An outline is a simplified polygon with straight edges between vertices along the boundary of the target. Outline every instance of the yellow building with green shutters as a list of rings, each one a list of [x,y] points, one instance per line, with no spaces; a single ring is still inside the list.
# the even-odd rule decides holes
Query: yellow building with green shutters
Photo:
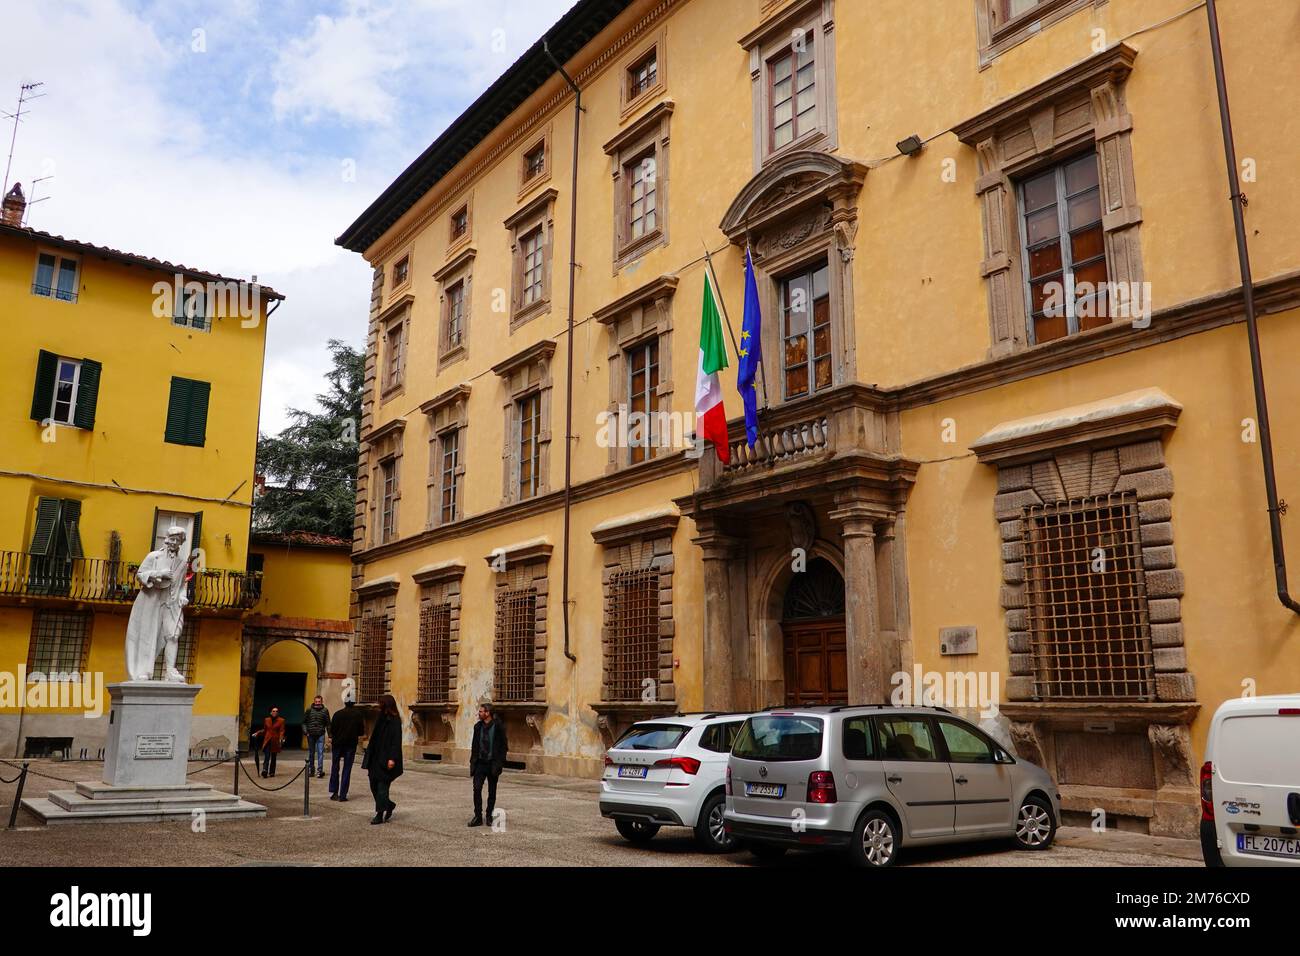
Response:
[[[7,757],[63,752],[94,757],[103,745],[108,718],[106,684],[126,679],[124,653],[127,619],[136,590],[135,569],[173,524],[185,528],[197,555],[177,664],[189,680],[204,686],[196,700],[192,747],[228,748],[235,741],[239,701],[242,619],[258,599],[261,578],[246,569],[267,316],[283,298],[270,288],[22,227],[23,196],[17,186],[6,198],[0,229],[0,310],[6,316],[0,454],[0,755]]]

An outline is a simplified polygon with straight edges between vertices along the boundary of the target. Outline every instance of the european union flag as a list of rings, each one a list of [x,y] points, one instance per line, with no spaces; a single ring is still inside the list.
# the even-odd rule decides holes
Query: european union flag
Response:
[[[743,400],[747,439],[750,448],[756,443],[758,435],[758,420],[756,403],[755,380],[762,363],[761,327],[762,323],[757,284],[750,251],[747,246],[745,256],[745,291],[743,319],[739,347],[738,389]]]

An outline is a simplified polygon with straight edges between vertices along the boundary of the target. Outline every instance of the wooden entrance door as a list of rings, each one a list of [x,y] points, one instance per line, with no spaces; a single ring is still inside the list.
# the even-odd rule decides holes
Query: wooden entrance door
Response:
[[[822,704],[847,704],[847,667],[845,620],[841,617],[783,623],[785,666],[785,702],[787,706]]]

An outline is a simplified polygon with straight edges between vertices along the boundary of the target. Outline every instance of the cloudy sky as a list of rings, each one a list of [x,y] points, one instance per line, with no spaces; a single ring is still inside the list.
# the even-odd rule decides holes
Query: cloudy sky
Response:
[[[5,55],[0,62],[0,108],[11,112],[21,82],[44,82],[21,126],[10,179],[24,182],[30,198],[50,197],[30,209],[31,227],[235,276],[256,276],[288,297],[271,320],[262,412],[262,429],[273,433],[285,424],[287,407],[311,407],[327,365],[326,340],[334,336],[361,345],[367,312],[370,273],[360,256],[334,247],[335,238],[445,126],[572,4],[573,0],[5,0]],[[27,184],[49,175],[33,194]]]

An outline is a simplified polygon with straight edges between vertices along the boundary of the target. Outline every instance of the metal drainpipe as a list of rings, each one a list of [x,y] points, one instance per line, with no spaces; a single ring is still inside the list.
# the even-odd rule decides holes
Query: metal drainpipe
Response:
[[[1245,198],[1240,188],[1215,0],[1205,0],[1231,200],[1245,312],[1264,478],[1269,518],[1277,596],[1283,605],[1294,612],[1300,613],[1300,603],[1290,596],[1281,521],[1287,505],[1279,502],[1256,316],[1254,293],[1244,217]]]
[[[576,657],[571,651],[569,618],[570,602],[570,543],[572,492],[571,475],[574,345],[574,313],[576,269],[578,158],[581,113],[581,90],[549,48],[549,43],[543,39],[543,50],[558,72],[574,92],[575,100],[572,157],[571,205],[567,337],[565,442],[565,465],[563,511],[562,605],[564,655],[570,661],[576,663]]]

